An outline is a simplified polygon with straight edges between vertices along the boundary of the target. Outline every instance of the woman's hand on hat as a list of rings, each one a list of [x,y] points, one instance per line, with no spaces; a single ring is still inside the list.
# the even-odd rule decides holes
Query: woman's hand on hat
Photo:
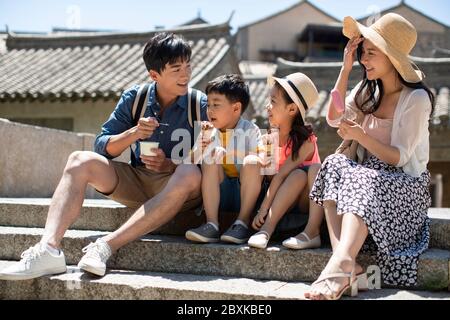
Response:
[[[349,72],[352,70],[353,64],[356,58],[356,55],[357,49],[359,45],[365,39],[362,37],[356,37],[349,40],[344,50],[344,54],[343,67],[344,70]]]
[[[353,121],[345,119],[344,118],[341,122],[341,123],[337,132],[342,139],[347,140],[355,140],[359,142],[360,140],[366,133],[362,127],[360,125]]]

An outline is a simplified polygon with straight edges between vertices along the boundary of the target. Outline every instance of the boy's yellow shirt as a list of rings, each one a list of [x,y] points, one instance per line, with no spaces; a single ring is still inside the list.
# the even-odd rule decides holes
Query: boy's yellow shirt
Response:
[[[234,164],[233,161],[234,163],[233,155],[226,155],[228,156],[224,157],[222,165],[224,172],[228,177],[233,178],[239,177],[239,173],[237,168]],[[231,137],[232,131],[227,130],[226,132],[220,132],[219,130],[219,134],[221,141],[222,146],[226,147]]]

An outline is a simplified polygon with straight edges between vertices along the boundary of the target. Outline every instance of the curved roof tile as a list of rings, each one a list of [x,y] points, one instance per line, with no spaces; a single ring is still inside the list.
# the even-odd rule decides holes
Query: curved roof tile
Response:
[[[227,52],[231,47],[232,38],[230,34],[230,25],[226,24],[183,27],[177,29],[140,33],[85,33],[76,35],[72,33],[64,35],[9,35],[6,40],[7,51],[0,54],[0,100],[33,99],[45,100],[86,99],[116,99],[122,92],[133,84],[148,81],[147,71],[142,60],[142,51],[149,38],[159,32],[166,31],[179,33],[185,37],[192,46],[192,65],[193,69],[191,85],[195,86],[205,73],[202,71],[210,69],[220,62],[219,56]]]

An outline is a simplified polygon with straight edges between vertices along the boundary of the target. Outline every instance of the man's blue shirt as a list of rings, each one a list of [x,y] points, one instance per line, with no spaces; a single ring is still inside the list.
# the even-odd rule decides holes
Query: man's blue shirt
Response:
[[[190,125],[188,119],[188,94],[181,96],[170,106],[165,109],[161,118],[161,107],[156,98],[156,86],[154,81],[150,86],[150,92],[144,117],[152,117],[156,118],[158,122],[170,124],[167,126],[160,126],[155,130],[150,138],[144,141],[159,142],[159,148],[163,150],[167,158],[171,158],[172,149],[182,140],[176,132],[174,137],[179,139],[173,142],[172,133],[178,129],[184,129],[189,131],[193,136],[194,130]],[[96,138],[94,147],[96,152],[110,159],[115,158],[107,153],[106,147],[111,136],[119,134],[133,127],[132,108],[135,98],[139,89],[139,85],[135,85],[123,93],[114,110],[107,121],[103,124],[101,132]],[[200,105],[201,121],[207,120],[207,96],[202,92]],[[143,165],[139,157],[140,154],[139,143],[135,142],[136,147],[134,152],[137,160],[137,165]],[[180,153],[181,157],[187,156]],[[190,140],[185,142],[190,144]],[[195,108],[194,104],[191,108]]]

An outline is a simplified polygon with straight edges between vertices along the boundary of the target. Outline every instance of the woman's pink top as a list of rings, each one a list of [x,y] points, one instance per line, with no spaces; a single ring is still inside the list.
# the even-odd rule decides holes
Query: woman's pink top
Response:
[[[366,122],[364,126],[364,130],[372,137],[384,144],[389,145],[391,144],[391,135],[393,123],[393,119],[384,119],[378,118],[372,114],[369,114]]]
[[[391,145],[391,136],[393,124],[393,119],[383,119],[375,117],[373,114],[369,114],[364,122],[363,127],[367,134],[374,138],[380,142],[386,145]],[[371,155],[368,151],[369,156]]]
[[[309,166],[313,164],[320,164],[321,162],[318,149],[317,142],[317,138],[313,133],[307,140],[314,143],[314,151],[313,155],[311,159],[305,161],[299,165],[299,168],[305,167]],[[291,144],[289,140],[284,146],[280,147],[279,148],[279,156],[278,169],[282,166],[287,159],[287,158],[291,156],[292,150],[292,142]]]

